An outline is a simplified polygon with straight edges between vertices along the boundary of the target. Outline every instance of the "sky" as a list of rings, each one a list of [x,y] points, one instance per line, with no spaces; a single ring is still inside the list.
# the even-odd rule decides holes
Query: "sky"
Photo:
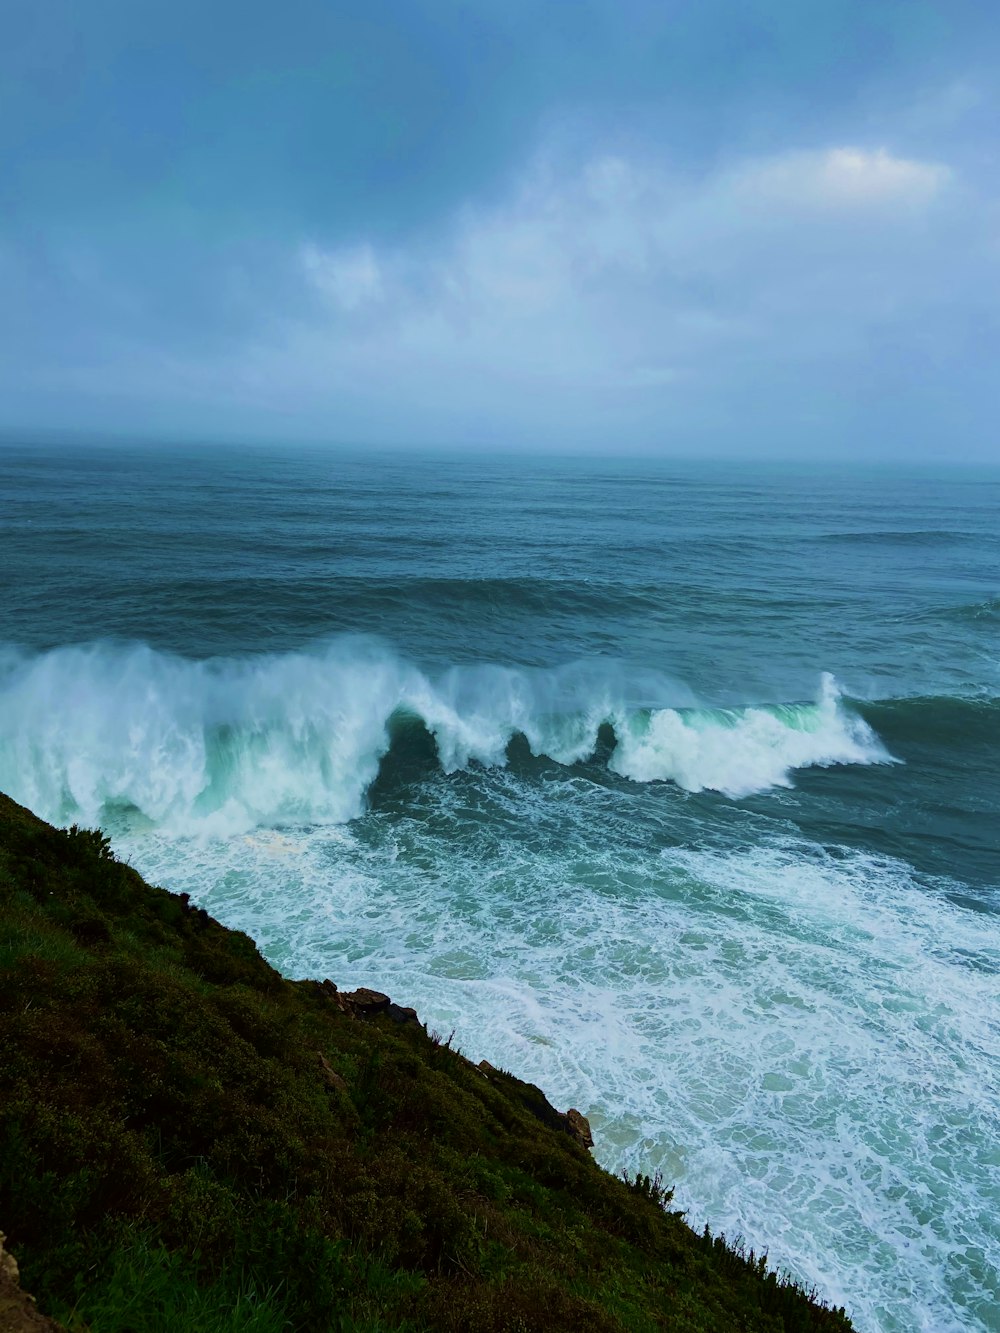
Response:
[[[0,0],[0,434],[71,432],[130,437],[328,442],[332,444],[764,457],[1000,460],[1000,6],[993,0],[553,0],[283,0]]]

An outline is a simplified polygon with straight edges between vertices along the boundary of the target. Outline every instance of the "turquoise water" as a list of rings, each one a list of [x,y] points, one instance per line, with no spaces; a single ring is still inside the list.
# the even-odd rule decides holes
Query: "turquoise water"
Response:
[[[0,787],[51,820],[102,823],[137,868],[249,932],[283,971],[384,988],[472,1055],[512,1069],[592,1117],[599,1158],[611,1167],[663,1171],[693,1223],[740,1235],[875,1330],[1000,1330],[1000,473],[847,471],[570,460],[413,458],[290,450],[8,447],[0,453]]]

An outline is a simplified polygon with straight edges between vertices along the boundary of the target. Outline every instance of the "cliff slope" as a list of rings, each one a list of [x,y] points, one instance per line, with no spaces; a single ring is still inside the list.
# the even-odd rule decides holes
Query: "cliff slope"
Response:
[[[180,897],[150,886],[113,856],[99,832],[56,830],[0,795],[0,1222],[38,1307],[70,1328],[109,1333],[364,1330],[368,1333],[410,1330],[760,1330],[846,1330],[848,1320],[766,1270],[765,1262],[688,1228],[656,1181],[619,1179],[598,1168],[585,1149],[586,1122],[556,1113],[538,1089],[500,1071],[478,1067],[425,1031],[413,1015],[368,992],[345,997],[330,983],[290,982],[267,965],[248,936],[226,929]]]

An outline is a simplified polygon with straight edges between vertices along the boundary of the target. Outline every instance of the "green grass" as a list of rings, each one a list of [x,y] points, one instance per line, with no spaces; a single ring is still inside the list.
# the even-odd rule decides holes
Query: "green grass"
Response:
[[[760,1331],[848,1330],[847,1318],[767,1269],[766,1261],[684,1225],[660,1179],[618,1179],[597,1167],[538,1089],[500,1071],[485,1074],[418,1026],[353,1017],[316,983],[286,981],[265,963],[248,936],[230,931],[115,861],[100,833],[55,830],[0,796],[0,1221],[38,1305],[73,1329],[94,1333],[332,1331],[503,1330]]]
[[[87,1318],[77,1308],[66,1316],[69,1330],[97,1327],[107,1333],[159,1333],[171,1329],[197,1329],[207,1333],[282,1333],[288,1325],[278,1282],[268,1290],[260,1291],[241,1274],[223,1273],[212,1282],[200,1283],[197,1265],[135,1228],[124,1233],[118,1246],[108,1254],[97,1275],[85,1275],[80,1284],[81,1302]]]

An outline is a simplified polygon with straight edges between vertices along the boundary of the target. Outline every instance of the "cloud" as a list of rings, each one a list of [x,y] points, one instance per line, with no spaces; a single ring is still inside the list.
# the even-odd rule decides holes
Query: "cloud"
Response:
[[[873,208],[908,209],[925,207],[947,186],[951,173],[946,165],[895,156],[884,148],[870,150],[854,147],[836,147],[820,152],[795,152],[753,164],[736,174],[731,183],[734,189],[749,200],[759,200],[763,206],[805,209],[869,210]]]
[[[864,246],[864,236],[886,235],[918,211],[927,211],[946,190],[952,175],[945,164],[896,157],[885,150],[840,147],[814,152],[794,152],[746,162],[700,177],[681,177],[657,162],[603,154],[566,173],[540,157],[522,178],[507,202],[487,208],[466,207],[456,216],[438,247],[375,250],[372,245],[324,249],[313,241],[300,248],[301,264],[308,283],[333,306],[344,311],[360,310],[377,301],[414,315],[421,303],[466,325],[470,313],[536,315],[598,291],[605,282],[627,285],[629,279],[671,275],[680,282],[715,268],[720,244],[739,249],[795,227],[798,243],[807,248],[814,238],[852,221],[858,224],[854,244]]]
[[[299,369],[311,366],[325,383],[359,384],[390,371],[395,385],[435,383],[453,400],[477,391],[486,411],[524,416],[509,399],[512,385],[530,391],[539,421],[546,416],[543,393],[577,417],[584,402],[618,412],[625,421],[647,414],[651,394],[661,412],[690,411],[694,384],[718,393],[751,363],[806,362],[863,350],[868,326],[896,302],[913,305],[927,285],[921,269],[927,222],[954,182],[946,165],[893,155],[886,148],[838,147],[744,160],[702,175],[679,174],[655,158],[602,153],[569,168],[540,153],[504,202],[460,209],[437,240],[408,247],[323,248],[313,240],[299,250],[301,273],[329,316],[302,320],[291,334]]]
[[[710,0],[702,6],[599,0],[571,9],[485,0],[478,6],[387,0],[375,18],[365,8],[302,0],[294,20],[265,0],[220,0],[222,16],[206,26],[193,0],[138,7],[36,0],[5,33],[0,82],[0,428],[22,423],[338,439],[681,449],[813,448],[818,452],[963,434],[995,452],[1000,236],[995,144],[1000,30],[980,0],[952,0],[947,24],[932,0],[878,6],[856,0],[822,8],[760,0]]]
[[[300,261],[306,277],[320,294],[336,307],[348,312],[360,310],[378,302],[383,297],[383,283],[381,266],[372,246],[367,244],[336,251],[325,251],[311,243],[304,243],[300,252]]]
[[[944,160],[845,142],[733,157],[697,171],[650,144],[576,154],[548,141],[501,190],[459,205],[436,222],[389,243],[363,231],[342,245],[315,232],[278,239],[269,250],[227,257],[233,319],[195,345],[180,323],[176,340],[105,334],[38,378],[50,403],[91,398],[121,415],[124,400],[157,404],[157,418],[206,430],[292,433],[333,440],[589,448],[850,451],[875,436],[889,447],[958,429],[976,432],[991,413],[998,273],[987,198]]]

